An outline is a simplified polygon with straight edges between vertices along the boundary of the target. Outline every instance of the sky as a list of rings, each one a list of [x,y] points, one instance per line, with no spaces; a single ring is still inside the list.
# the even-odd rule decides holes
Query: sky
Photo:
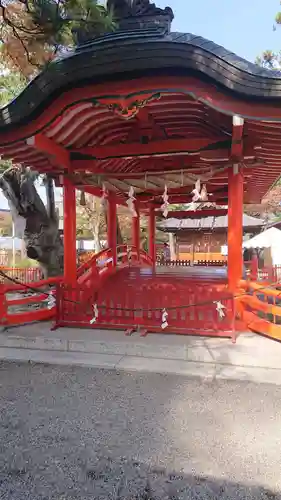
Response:
[[[281,25],[275,32],[273,28],[275,15],[281,7],[279,0],[151,0],[158,6],[163,8],[169,6],[173,9],[175,16],[172,27],[173,31],[192,33],[211,40],[242,57],[250,61],[254,62],[257,56],[261,54],[264,50],[270,50],[277,51],[281,50]],[[0,208],[8,208],[7,202],[0,192]]]
[[[204,37],[220,45],[242,57],[254,62],[256,57],[265,50],[269,49],[279,51],[281,48],[281,27],[273,32],[273,26],[276,13],[281,9],[279,0],[153,0],[157,6],[162,7],[169,6],[173,9],[175,17],[172,27],[172,31],[189,32]]]

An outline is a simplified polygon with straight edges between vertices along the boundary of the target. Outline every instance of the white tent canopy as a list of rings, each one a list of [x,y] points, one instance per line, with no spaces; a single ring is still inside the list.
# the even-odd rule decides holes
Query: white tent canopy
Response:
[[[273,227],[259,234],[247,241],[243,242],[243,249],[270,249],[272,262],[273,265],[281,265],[281,231],[278,229]]]

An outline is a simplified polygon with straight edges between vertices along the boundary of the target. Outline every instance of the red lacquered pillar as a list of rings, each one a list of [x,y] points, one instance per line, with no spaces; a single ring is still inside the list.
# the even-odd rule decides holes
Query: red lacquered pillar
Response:
[[[115,200],[110,196],[108,198],[107,225],[108,233],[108,246],[111,250],[112,252],[113,262],[113,266],[116,267],[117,265],[117,208]]]
[[[66,177],[64,177],[63,190],[64,218],[64,279],[65,283],[72,284],[76,284],[76,274],[77,272],[76,265],[76,198],[75,187],[70,180]]]
[[[155,234],[156,230],[155,217],[155,210],[153,206],[150,206],[149,211],[149,225],[148,223],[149,229],[149,233],[148,252],[152,260],[154,266],[156,262],[156,255]]]
[[[235,292],[239,286],[239,282],[242,277],[243,271],[243,253],[242,249],[243,237],[243,166],[236,164],[229,168],[228,181],[228,286],[231,292]]]
[[[139,262],[140,258],[140,217],[139,210],[137,206],[135,206],[135,209],[137,213],[137,217],[132,217],[132,243],[135,248],[136,248],[137,255],[137,259]]]

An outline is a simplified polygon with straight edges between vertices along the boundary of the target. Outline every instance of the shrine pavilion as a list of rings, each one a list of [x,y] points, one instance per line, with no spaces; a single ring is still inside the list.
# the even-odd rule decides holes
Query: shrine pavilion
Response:
[[[196,218],[196,212],[185,212],[185,218],[174,217],[171,211],[171,217],[164,220],[157,224],[157,228],[164,233],[173,235],[175,251],[175,258],[180,261],[188,261],[192,264],[217,264],[222,265],[227,263],[228,215],[208,216],[204,217],[204,211],[201,209],[200,218]],[[251,237],[262,231],[265,226],[265,221],[259,218],[253,217],[247,214],[243,214],[242,224],[244,237]],[[220,210],[221,214],[224,211]]]
[[[57,300],[57,324],[89,325],[95,309],[92,327],[125,328],[129,331],[141,326],[148,331],[161,331],[169,324],[170,331],[178,333],[200,333],[229,335],[234,329],[234,295],[239,288],[242,272],[243,205],[259,203],[281,174],[281,74],[264,69],[197,35],[172,31],[173,12],[170,7],[161,10],[147,0],[109,0],[109,6],[113,8],[118,22],[117,30],[83,44],[50,64],[17,98],[0,111],[0,156],[31,168],[42,174],[49,174],[64,192],[64,274]],[[170,204],[184,204],[207,199],[218,207],[228,206],[228,262],[226,274],[206,272],[202,269],[170,274],[166,269],[155,268],[155,238],[156,218],[159,214],[168,213]],[[108,248],[78,269],[76,259],[76,189],[104,198],[108,208]],[[132,247],[118,247],[116,237],[116,208],[118,204],[128,206],[132,214]],[[140,214],[147,215],[149,234],[148,254],[140,248]],[[211,217],[225,214],[225,208],[215,208],[203,213]],[[197,209],[196,218],[202,215]],[[226,311],[221,315],[221,305]]]

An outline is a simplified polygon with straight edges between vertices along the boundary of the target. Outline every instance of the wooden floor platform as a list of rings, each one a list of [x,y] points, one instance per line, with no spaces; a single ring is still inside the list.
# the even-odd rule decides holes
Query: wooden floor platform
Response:
[[[133,267],[127,267],[119,271],[125,277],[130,278],[163,277],[171,278],[176,277],[189,279],[198,282],[220,282],[225,284],[227,281],[227,269],[222,267],[209,267],[177,266],[173,267],[169,266],[158,266],[155,268],[136,267],[132,266]]]

